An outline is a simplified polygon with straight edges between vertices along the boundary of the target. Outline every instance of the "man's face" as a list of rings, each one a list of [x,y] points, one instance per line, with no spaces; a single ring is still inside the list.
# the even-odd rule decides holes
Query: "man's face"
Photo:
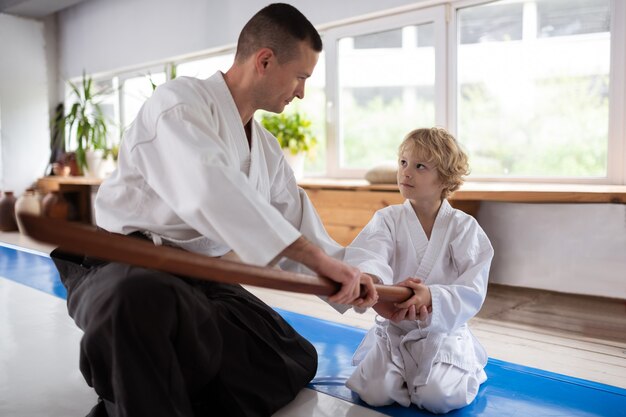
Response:
[[[262,109],[268,111],[276,113],[281,113],[287,105],[296,97],[300,99],[304,98],[305,82],[311,76],[319,57],[319,53],[310,48],[309,44],[303,41],[298,44],[298,52],[293,59],[283,63],[281,63],[274,57],[266,73],[266,80],[260,100]]]

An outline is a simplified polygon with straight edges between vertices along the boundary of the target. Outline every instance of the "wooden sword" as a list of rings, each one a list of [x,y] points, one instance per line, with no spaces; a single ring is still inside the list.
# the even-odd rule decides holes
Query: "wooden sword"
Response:
[[[24,214],[19,214],[20,220],[24,227],[26,234],[36,240],[58,246],[61,250],[75,254],[152,269],[193,278],[232,284],[236,283],[293,292],[324,296],[328,296],[337,292],[341,285],[325,277],[295,273],[274,268],[257,266],[211,257],[166,246],[156,246],[148,241],[118,234],[110,233],[85,224]],[[408,299],[413,293],[409,288],[385,285],[375,285],[380,301],[402,302]]]

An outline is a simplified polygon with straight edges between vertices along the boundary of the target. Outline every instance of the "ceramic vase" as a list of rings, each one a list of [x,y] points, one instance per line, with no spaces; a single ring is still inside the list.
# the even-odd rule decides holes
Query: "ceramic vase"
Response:
[[[290,166],[294,172],[294,175],[297,181],[304,177],[304,168],[305,154],[304,152],[300,152],[294,155],[288,148],[283,148],[283,154],[287,162]]]
[[[110,154],[104,159],[103,159],[100,165],[100,178],[108,178],[113,172],[117,168],[117,164],[112,155]]]
[[[42,215],[46,217],[54,218],[58,219],[67,220],[69,213],[69,205],[67,201],[60,192],[56,191],[52,191],[44,196],[42,203]]]
[[[23,226],[20,220],[19,215],[23,213],[32,215],[37,216],[41,215],[41,203],[39,198],[33,189],[27,189],[17,200],[15,204],[15,210],[17,225],[19,230],[23,235],[25,232]]]
[[[103,161],[104,151],[100,149],[93,150],[89,150],[85,151],[85,155],[87,166],[86,172],[86,176],[97,178],[102,178],[101,168]]]
[[[16,200],[12,191],[5,191],[0,200],[0,231],[9,232],[18,230],[17,225],[15,218],[15,204]]]

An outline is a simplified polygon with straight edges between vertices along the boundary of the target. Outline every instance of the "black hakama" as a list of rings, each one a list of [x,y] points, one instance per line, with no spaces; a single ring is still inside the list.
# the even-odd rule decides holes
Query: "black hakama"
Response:
[[[149,417],[236,416],[269,416],[293,399],[315,374],[317,365],[316,350],[273,310],[260,300],[240,286],[203,281],[127,265],[79,258],[56,251],[51,254],[69,294],[67,299],[69,314],[84,332],[80,349],[80,369],[87,382],[104,401],[109,416]]]

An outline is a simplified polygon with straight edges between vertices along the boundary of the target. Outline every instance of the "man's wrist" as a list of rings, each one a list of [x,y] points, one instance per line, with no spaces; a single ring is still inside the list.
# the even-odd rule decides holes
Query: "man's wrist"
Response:
[[[323,259],[324,253],[320,248],[310,242],[302,236],[285,249],[282,253],[282,255],[302,264],[313,270],[317,270]]]
[[[373,283],[376,284],[383,284],[382,280],[377,276],[372,274],[366,273],[363,274],[371,277]]]

